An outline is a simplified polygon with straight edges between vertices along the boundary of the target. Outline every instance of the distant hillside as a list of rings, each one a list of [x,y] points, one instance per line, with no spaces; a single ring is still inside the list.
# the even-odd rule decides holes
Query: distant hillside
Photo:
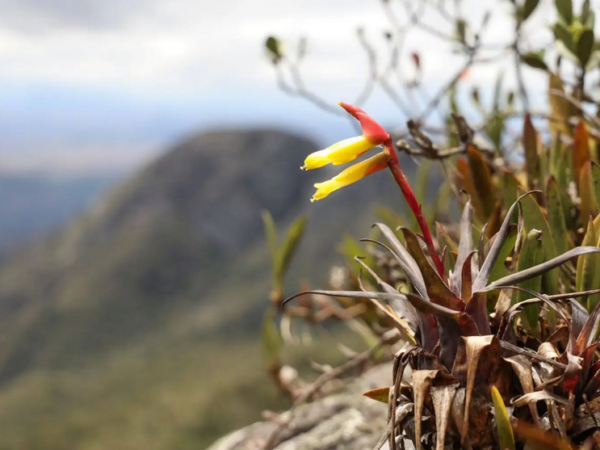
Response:
[[[228,130],[199,135],[181,143],[115,189],[92,210],[54,234],[19,251],[0,264],[0,422],[0,448],[157,449],[199,448],[225,431],[257,417],[262,407],[277,407],[271,389],[261,372],[260,353],[256,343],[259,322],[266,305],[270,276],[259,211],[269,208],[278,224],[286,225],[300,212],[310,211],[311,221],[289,283],[293,285],[304,279],[322,283],[330,263],[336,258],[335,247],[343,231],[364,236],[373,220],[371,209],[374,199],[400,206],[400,197],[387,173],[375,176],[311,206],[312,184],[340,170],[303,173],[299,168],[305,156],[316,148],[311,141],[272,130],[237,131]]]
[[[93,201],[99,197],[116,178],[116,176],[90,176],[57,178],[38,174],[19,174],[0,172],[0,209],[2,216],[0,223],[0,255],[32,239],[40,236],[64,224],[82,211]]]

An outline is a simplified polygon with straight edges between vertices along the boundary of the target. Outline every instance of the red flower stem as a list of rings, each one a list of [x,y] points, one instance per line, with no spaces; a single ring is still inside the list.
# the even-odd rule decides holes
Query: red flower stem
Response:
[[[403,195],[416,218],[426,244],[428,250],[435,266],[440,276],[444,279],[444,266],[435,248],[427,222],[422,212],[422,209],[411,187],[406,179],[400,165],[390,137],[384,143],[384,151],[387,157],[387,164],[395,180],[399,186]]]

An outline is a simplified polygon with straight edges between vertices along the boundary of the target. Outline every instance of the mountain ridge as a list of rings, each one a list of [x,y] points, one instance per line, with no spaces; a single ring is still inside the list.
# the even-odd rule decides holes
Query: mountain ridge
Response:
[[[334,249],[344,231],[359,236],[367,234],[374,217],[371,208],[374,199],[389,205],[401,205],[402,200],[389,174],[378,174],[330,196],[327,200],[311,204],[312,184],[339,172],[338,168],[307,172],[298,170],[307,154],[318,149],[310,140],[275,130],[261,130],[220,130],[186,138],[116,187],[92,209],[49,237],[35,241],[0,262],[0,410],[13,411],[12,416],[0,414],[0,427],[10,430],[0,438],[0,448],[14,446],[25,449],[44,448],[114,448],[114,441],[103,430],[137,444],[120,448],[196,448],[253,417],[257,419],[261,408],[275,408],[282,405],[263,373],[258,341],[260,319],[268,303],[270,276],[268,251],[262,233],[261,210],[268,209],[281,229],[302,212],[310,212],[311,219],[287,283],[293,288],[301,280],[324,283],[331,263],[343,261]],[[146,411],[142,400],[158,406],[166,395],[179,405],[178,419],[159,433],[160,439],[147,438],[141,425],[124,426],[133,417],[147,417],[150,423],[165,421],[160,410]],[[239,418],[233,421],[217,422],[211,408]],[[241,394],[240,388],[250,385],[253,392]],[[236,367],[236,362],[244,365],[243,378]]]

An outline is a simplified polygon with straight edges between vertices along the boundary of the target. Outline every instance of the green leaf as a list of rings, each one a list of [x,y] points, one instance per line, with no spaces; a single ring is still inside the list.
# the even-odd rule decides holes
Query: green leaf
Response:
[[[458,19],[456,23],[456,31],[460,42],[465,43],[466,39],[466,21],[463,19]]]
[[[521,203],[523,215],[523,220],[525,232],[528,233],[533,230],[541,230],[543,237],[542,242],[544,259],[548,260],[557,257],[558,254],[552,233],[548,222],[541,209],[533,196],[529,195]],[[557,268],[543,275],[543,284],[546,290],[545,293],[550,295],[558,293],[558,281],[560,272]]]
[[[589,18],[590,12],[590,2],[589,0],[585,0],[583,3],[582,8],[582,12],[580,18],[581,23],[585,25]],[[592,27],[589,28],[593,28],[593,25]]]
[[[564,253],[571,248],[568,238],[568,231],[566,225],[563,208],[561,200],[560,192],[554,177],[549,177],[546,190],[548,217],[548,221],[554,240],[558,255]]]
[[[267,368],[279,367],[281,364],[281,358],[282,340],[277,326],[275,322],[275,312],[273,308],[269,308],[263,317],[261,328],[261,338],[263,357]]]
[[[283,49],[281,42],[276,38],[270,35],[265,42],[265,47],[268,53],[269,58],[275,63],[278,63],[283,57]]]
[[[593,277],[595,269],[595,261],[594,254],[584,255],[579,257],[577,262],[576,283],[576,291],[587,290],[587,287],[592,285]],[[598,241],[597,233],[595,228],[594,221],[589,221],[587,228],[587,230],[582,242],[582,246],[595,246]],[[582,298],[580,301],[585,302],[586,298]]]
[[[411,283],[414,289],[422,296],[427,297],[427,290],[424,278],[417,263],[408,251],[401,243],[393,231],[385,225],[377,222],[375,225],[381,231],[392,248],[386,247],[393,255]]]
[[[290,262],[304,233],[306,226],[308,220],[306,216],[301,216],[295,220],[289,228],[287,234],[280,247],[278,255],[277,264],[275,270],[275,277],[278,283],[282,286],[284,276],[289,267]]]
[[[492,399],[494,406],[496,425],[501,450],[515,450],[515,444],[514,437],[508,414],[501,395],[496,387],[492,385],[491,392]]]
[[[426,258],[421,247],[417,237],[413,232],[406,228],[402,228],[406,244],[407,249],[416,262],[424,279],[428,296],[432,302],[455,310],[462,310],[464,304],[449,288]]]
[[[580,211],[583,227],[587,227],[587,224],[591,215],[594,215],[597,210],[596,197],[595,197],[591,173],[591,163],[588,159],[583,165],[580,171],[579,185],[580,207]]]
[[[538,150],[538,134],[532,123],[530,115],[526,113],[524,118],[523,133],[522,139],[525,157],[525,165],[528,183],[528,190],[536,189],[540,187],[540,160]]]
[[[582,20],[582,23],[588,28],[593,30],[595,26],[595,12],[590,10],[585,21]]]
[[[477,87],[473,87],[471,93],[471,98],[474,104],[479,108],[481,108],[481,104],[480,100],[479,91]]]
[[[539,4],[539,0],[525,0],[523,8],[523,13],[522,20],[527,20],[529,17],[534,11],[538,5]]]
[[[519,182],[515,176],[514,173],[506,169],[504,169],[502,180],[502,191],[503,203],[505,207],[510,207],[508,206],[515,203],[519,195]]]
[[[597,202],[600,198],[600,167],[594,160],[591,165],[591,175],[593,187],[593,191]]]
[[[586,29],[579,38],[577,45],[577,54],[580,63],[582,67],[585,67],[589,60],[591,55],[594,43],[594,33],[592,29]]]
[[[520,252],[517,265],[517,271],[520,272],[538,265],[544,261],[544,253],[542,241],[545,237],[541,230],[533,229],[528,232]],[[529,304],[523,307],[523,312],[530,329],[537,335],[539,324],[538,319],[540,308],[538,304]],[[521,287],[537,292],[541,291],[542,280],[540,275],[521,282]],[[517,304],[523,301],[529,299],[529,295],[524,291],[517,291]]]
[[[498,257],[492,270],[490,274],[489,281],[490,283],[495,281],[507,275],[508,271],[505,265],[505,260],[512,254],[518,236],[517,227],[513,226],[508,232],[504,242],[500,250]]]
[[[572,165],[575,183],[580,187],[579,184],[581,175],[580,175],[582,168],[586,162],[590,161],[589,133],[585,124],[581,119],[573,132],[572,157]]]
[[[377,205],[373,208],[376,215],[382,222],[395,229],[398,227],[406,225],[407,221],[403,214],[399,213],[390,208]]]
[[[544,51],[541,52],[529,52],[521,55],[521,59],[524,63],[533,68],[544,70],[549,70],[544,60]]]
[[[557,11],[559,15],[567,24],[571,24],[573,16],[573,9],[571,0],[556,0],[555,3]]]
[[[436,207],[432,212],[433,213],[429,225],[432,226],[435,219],[440,216],[444,217],[448,217],[450,213],[451,201],[452,188],[450,182],[446,181],[440,185],[436,199],[435,203]]]
[[[508,105],[509,109],[512,109],[514,105],[514,101],[515,95],[514,91],[510,91],[507,95],[507,107]]]
[[[264,225],[266,238],[272,261],[273,271],[275,268],[277,263],[278,253],[278,243],[276,226],[272,217],[269,211],[265,210],[261,214]]]
[[[563,210],[563,215],[568,229],[575,227],[574,221],[574,217],[571,213],[573,206],[571,198],[568,192],[569,182],[568,174],[572,173],[572,163],[570,155],[567,153],[566,148],[562,143],[559,132],[556,132],[551,146],[550,167],[550,174],[555,178]]]

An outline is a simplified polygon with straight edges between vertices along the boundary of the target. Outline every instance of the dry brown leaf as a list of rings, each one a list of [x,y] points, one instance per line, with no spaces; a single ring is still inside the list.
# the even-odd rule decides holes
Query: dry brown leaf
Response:
[[[532,365],[530,359],[523,355],[518,355],[505,359],[512,367],[519,380],[525,394],[534,392],[534,386],[532,372]],[[529,407],[534,422],[538,427],[540,424],[539,415],[535,404],[530,404]]]
[[[448,421],[451,411],[451,407],[457,390],[460,385],[457,383],[445,386],[432,387],[430,391],[434,408],[436,421],[436,431],[437,435],[436,450],[444,450],[445,437],[446,435],[448,425]]]

